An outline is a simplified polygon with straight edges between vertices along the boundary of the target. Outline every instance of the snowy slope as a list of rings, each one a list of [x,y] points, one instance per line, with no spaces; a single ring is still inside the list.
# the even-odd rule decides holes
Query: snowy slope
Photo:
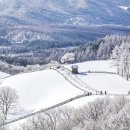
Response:
[[[53,70],[44,70],[42,71],[24,74],[20,74],[6,79],[2,82],[1,86],[9,86],[16,89],[17,90],[19,95],[20,95],[20,102],[21,106],[27,109],[35,109],[44,108],[55,104],[63,101],[70,98],[83,93],[82,91],[74,87],[67,81],[60,74]],[[91,74],[87,73],[89,71],[87,70],[94,71],[101,71],[116,72],[116,69],[111,65],[111,61],[90,61],[88,62],[78,63],[79,69],[80,74],[78,76],[80,79],[93,88],[98,90],[101,91],[105,91],[105,89],[108,93],[117,94],[127,94],[130,89],[130,82],[115,74],[89,73]],[[65,65],[70,69],[71,65]],[[67,73],[63,73],[67,76],[68,76]]]

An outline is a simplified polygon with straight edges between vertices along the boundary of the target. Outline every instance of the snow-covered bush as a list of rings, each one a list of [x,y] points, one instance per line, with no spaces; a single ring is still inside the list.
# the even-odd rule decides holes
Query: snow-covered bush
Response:
[[[75,56],[74,53],[66,53],[61,59],[61,63],[65,63],[72,62],[75,60]]]

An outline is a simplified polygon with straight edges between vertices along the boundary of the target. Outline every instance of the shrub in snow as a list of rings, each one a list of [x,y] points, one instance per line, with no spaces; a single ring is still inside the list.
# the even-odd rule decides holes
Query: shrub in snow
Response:
[[[75,61],[75,57],[74,53],[66,53],[61,59],[61,63],[70,63],[74,61]]]

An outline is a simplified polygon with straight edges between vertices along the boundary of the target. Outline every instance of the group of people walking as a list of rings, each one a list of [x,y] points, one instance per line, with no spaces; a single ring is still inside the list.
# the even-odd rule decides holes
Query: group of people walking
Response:
[[[106,90],[103,94],[103,91],[99,91],[101,92],[96,92],[97,95],[107,95],[107,91]],[[88,92],[87,95],[88,96],[92,95],[92,92]],[[86,92],[85,93],[86,95]]]
[[[106,94],[104,95],[107,95],[107,92],[105,90],[104,94],[101,90],[100,95]]]

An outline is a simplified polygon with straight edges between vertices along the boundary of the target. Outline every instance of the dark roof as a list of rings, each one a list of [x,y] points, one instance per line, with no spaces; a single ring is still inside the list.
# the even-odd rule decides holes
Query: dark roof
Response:
[[[72,65],[71,68],[75,68],[78,69],[78,65]]]

